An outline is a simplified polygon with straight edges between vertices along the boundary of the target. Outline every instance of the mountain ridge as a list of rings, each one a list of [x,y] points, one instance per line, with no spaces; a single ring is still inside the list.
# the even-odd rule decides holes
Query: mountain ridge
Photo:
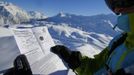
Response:
[[[33,12],[29,11],[31,12],[26,11],[19,7],[11,3],[7,2],[2,2],[1,0],[0,5],[0,25],[7,24],[18,24],[22,22],[27,22],[31,20],[29,19],[39,19],[46,18],[43,13],[42,15],[41,13],[32,11]]]
[[[116,31],[115,32],[112,28],[116,23],[116,19],[117,17],[115,15],[111,14],[106,14],[108,15],[102,14],[101,14],[93,16],[85,16],[70,14],[62,13],[62,14],[60,12],[59,14],[55,15],[57,16],[49,17],[43,21],[50,22],[52,22],[57,24],[61,24],[63,23],[67,24],[72,27],[79,28],[80,28],[85,31],[90,32],[94,32],[102,34],[104,34],[102,33],[107,34],[113,36],[115,35]],[[64,17],[62,16],[64,14]],[[97,27],[100,26],[99,28]]]

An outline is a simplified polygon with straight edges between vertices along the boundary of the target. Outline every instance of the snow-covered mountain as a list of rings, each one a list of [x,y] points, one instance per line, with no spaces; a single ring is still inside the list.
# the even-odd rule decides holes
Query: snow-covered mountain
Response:
[[[10,3],[2,2],[0,4],[0,60],[0,70],[3,70],[1,69],[6,68],[10,66],[14,59],[19,53],[19,49],[18,48],[15,40],[12,33],[11,32],[8,28],[4,28],[3,26],[4,24],[9,25],[10,23],[13,24],[19,23],[24,22],[37,26],[47,26],[50,33],[56,44],[60,44],[64,45],[68,47],[72,50],[76,50],[81,51],[82,54],[91,57],[93,57],[93,55],[97,54],[103,50],[108,44],[113,37],[118,34],[117,32],[112,29],[112,28],[116,22],[116,16],[112,14],[106,14],[108,15],[103,14],[91,16],[85,16],[70,14],[61,12],[55,16],[46,18],[44,15],[38,12],[32,12],[34,11],[28,12]],[[29,22],[27,22],[31,19],[35,19]],[[7,57],[8,58],[3,58],[3,57]],[[8,57],[7,55],[8,53]]]
[[[41,19],[46,18],[44,15],[38,12],[33,12],[35,11],[31,12],[33,11],[29,12],[28,12],[15,5],[11,3],[5,2],[0,1],[0,25],[7,24],[18,24],[22,22],[26,22],[31,20],[29,19]]]
[[[71,14],[60,12],[62,13],[60,13],[57,15],[53,17],[47,18],[47,20],[45,21],[49,22],[53,22],[58,24],[65,23],[72,27],[79,28],[80,28],[85,31],[89,32],[93,32],[109,35],[114,36],[116,32],[111,28],[116,22],[116,16],[112,14],[108,14],[108,15],[103,14],[91,16],[84,16]]]
[[[28,14],[30,15],[31,19],[42,19],[47,18],[44,14],[37,11],[29,11]]]

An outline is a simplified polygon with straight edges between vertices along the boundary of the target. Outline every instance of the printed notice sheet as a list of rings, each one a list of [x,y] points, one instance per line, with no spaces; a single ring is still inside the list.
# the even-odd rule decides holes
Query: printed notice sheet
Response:
[[[39,27],[35,27],[19,28],[11,28],[12,32],[13,32],[14,36],[15,39],[21,54],[25,54],[27,57],[31,67],[33,73],[36,74],[43,74],[47,75],[55,72],[58,71],[66,70],[66,68],[62,62],[62,60],[56,55],[51,52],[50,53],[50,48],[55,45],[53,40],[51,36],[48,31],[47,27],[46,26],[43,26]]]

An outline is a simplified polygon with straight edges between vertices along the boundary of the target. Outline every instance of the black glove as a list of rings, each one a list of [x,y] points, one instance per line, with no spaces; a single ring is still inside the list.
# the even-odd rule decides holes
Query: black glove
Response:
[[[17,57],[14,61],[14,67],[6,71],[7,72],[3,74],[6,75],[32,75],[32,72],[29,64],[27,59],[25,55],[21,55],[17,56]]]
[[[67,47],[60,45],[58,45],[53,47],[52,46],[51,51],[56,54],[63,60],[68,64],[69,68],[73,69],[73,70],[80,66],[81,62],[82,55],[81,54],[79,51],[72,51],[67,48]]]

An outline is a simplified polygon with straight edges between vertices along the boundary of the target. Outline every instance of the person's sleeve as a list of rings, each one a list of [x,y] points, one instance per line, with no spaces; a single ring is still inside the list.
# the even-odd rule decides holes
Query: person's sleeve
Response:
[[[81,65],[77,68],[75,69],[75,73],[77,73],[79,75],[92,75],[100,69],[105,66],[106,61],[108,57],[108,50],[109,52],[108,48],[105,48],[102,52],[97,55],[93,56],[96,57],[94,59],[92,58],[86,57],[88,56],[83,56],[81,60]]]

